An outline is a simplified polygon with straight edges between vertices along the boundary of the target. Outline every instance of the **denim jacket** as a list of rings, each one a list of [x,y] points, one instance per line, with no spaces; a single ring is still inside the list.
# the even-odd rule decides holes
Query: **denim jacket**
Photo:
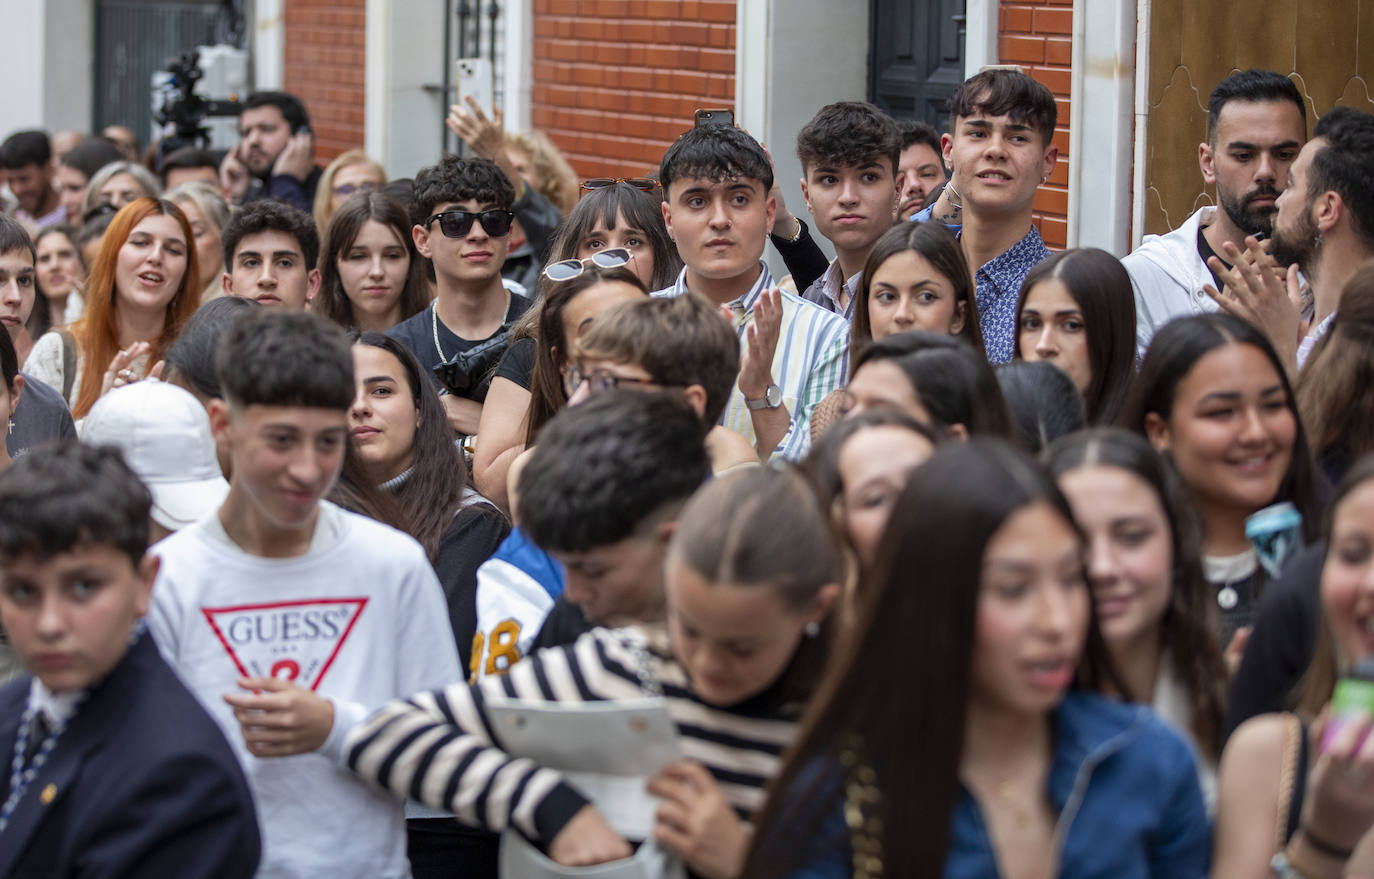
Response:
[[[1048,782],[1048,794],[1059,815],[1056,827],[1058,875],[1064,879],[1195,879],[1208,875],[1210,859],[1210,828],[1190,746],[1146,707],[1116,702],[1091,693],[1070,692],[1054,712],[1055,746]],[[952,815],[950,845],[944,868],[944,879],[987,879],[999,876],[994,848],[978,802],[963,788]],[[834,879],[851,876],[851,854],[846,846],[819,846],[824,853],[791,879]],[[842,814],[826,825],[831,831],[844,828]]]

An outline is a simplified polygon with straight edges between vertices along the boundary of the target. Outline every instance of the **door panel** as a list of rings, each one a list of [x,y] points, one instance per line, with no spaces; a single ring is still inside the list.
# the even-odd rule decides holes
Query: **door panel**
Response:
[[[942,132],[947,124],[947,99],[954,88],[964,79],[963,64],[965,0],[872,0],[869,98],[873,103],[896,117],[925,120]]]

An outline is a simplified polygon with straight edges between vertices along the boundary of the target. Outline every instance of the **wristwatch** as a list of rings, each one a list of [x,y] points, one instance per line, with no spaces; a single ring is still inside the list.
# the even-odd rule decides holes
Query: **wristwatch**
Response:
[[[751,400],[746,398],[745,402],[748,410],[755,411],[766,409],[775,409],[783,404],[781,388],[774,383],[769,385],[766,390],[763,398]]]

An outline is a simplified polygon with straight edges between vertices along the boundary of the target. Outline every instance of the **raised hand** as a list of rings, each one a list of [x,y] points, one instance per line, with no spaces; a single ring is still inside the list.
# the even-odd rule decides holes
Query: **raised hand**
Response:
[[[1225,292],[1220,292],[1210,284],[1204,287],[1207,294],[1225,311],[1249,322],[1265,334],[1291,372],[1296,369],[1296,355],[1301,333],[1301,289],[1298,266],[1279,267],[1255,237],[1246,237],[1244,251],[1229,242],[1222,243],[1222,254],[1233,263],[1229,268],[1216,256],[1207,258],[1209,267],[1224,282]]]

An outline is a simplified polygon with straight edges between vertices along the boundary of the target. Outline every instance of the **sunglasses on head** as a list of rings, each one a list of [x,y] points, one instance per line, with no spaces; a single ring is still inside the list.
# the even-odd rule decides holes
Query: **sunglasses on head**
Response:
[[[355,184],[351,183],[347,183],[336,186],[332,190],[334,194],[346,197],[358,192],[366,192],[374,190],[378,188],[378,184],[370,181],[365,181]]]
[[[451,209],[436,213],[427,218],[424,225],[427,229],[437,218],[442,234],[446,237],[456,239],[466,237],[470,231],[474,221],[479,221],[484,231],[491,237],[501,237],[509,234],[515,215],[510,210],[492,209],[476,212],[457,209]]]
[[[580,183],[581,191],[588,192],[612,186],[618,183],[624,183],[647,193],[656,191],[660,186],[659,182],[653,179],[644,177],[632,178],[621,178],[599,177],[585,180]]]
[[[610,248],[596,253],[585,259],[569,259],[550,264],[543,271],[543,276],[554,282],[561,282],[571,280],[582,274],[588,261],[600,268],[607,269],[624,266],[633,258],[627,248]]]

